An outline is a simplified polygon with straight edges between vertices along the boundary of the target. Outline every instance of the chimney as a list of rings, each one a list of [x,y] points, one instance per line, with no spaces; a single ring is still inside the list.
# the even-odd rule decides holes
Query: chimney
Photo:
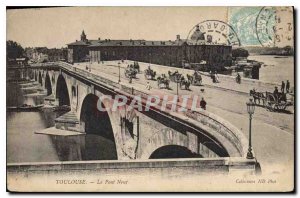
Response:
[[[213,39],[212,35],[207,35],[207,43],[212,43]]]
[[[176,35],[176,40],[180,40],[180,35]]]

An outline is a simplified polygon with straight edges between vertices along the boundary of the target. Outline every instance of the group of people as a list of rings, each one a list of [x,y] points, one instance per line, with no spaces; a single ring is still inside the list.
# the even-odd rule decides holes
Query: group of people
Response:
[[[290,83],[288,79],[286,83],[286,85],[284,81],[282,81],[281,88],[281,92],[284,93],[289,93],[290,89]]]
[[[282,80],[281,88],[281,92],[282,94],[287,93],[291,92],[290,91],[290,83],[288,79],[286,83],[283,81]],[[273,93],[273,94],[277,99],[279,95],[279,91],[277,86],[276,85]]]

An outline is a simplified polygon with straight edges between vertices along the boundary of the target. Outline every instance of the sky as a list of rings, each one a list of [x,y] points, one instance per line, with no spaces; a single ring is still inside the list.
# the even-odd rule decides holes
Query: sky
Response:
[[[185,39],[192,28],[201,21],[213,19],[227,21],[227,9],[224,7],[65,7],[63,8],[49,8],[33,9],[7,10],[7,40],[13,40],[18,42],[24,47],[40,47],[45,46],[50,48],[57,47],[66,47],[66,44],[80,39],[80,35],[83,29],[89,39],[109,39],[134,39],[157,40],[175,40],[177,34]]]
[[[191,29],[201,22],[209,20],[218,20],[230,25],[235,31],[242,45],[260,45],[261,41],[275,45],[281,47],[288,45],[293,45],[293,27],[288,26],[288,23],[293,24],[293,16],[291,8],[280,11],[284,7],[264,7],[266,9],[277,10],[276,17],[281,19],[282,23],[276,23],[275,18],[275,13],[268,17],[263,17],[260,11],[263,7],[58,7],[58,8],[23,9],[7,10],[7,40],[13,40],[18,42],[24,47],[42,47],[55,48],[66,47],[66,44],[80,40],[81,31],[84,30],[88,39],[124,39],[167,40],[175,40],[178,33],[185,40]],[[260,34],[260,43],[257,38],[257,17],[261,24],[270,24],[271,19],[276,26],[279,42],[275,42],[275,35],[271,26],[266,29],[262,29],[263,32],[272,32],[273,38],[273,42],[267,41],[270,35],[265,33]],[[221,36],[223,34],[215,34],[214,37]],[[270,19],[264,22],[264,18]],[[292,39],[287,40],[288,36]]]

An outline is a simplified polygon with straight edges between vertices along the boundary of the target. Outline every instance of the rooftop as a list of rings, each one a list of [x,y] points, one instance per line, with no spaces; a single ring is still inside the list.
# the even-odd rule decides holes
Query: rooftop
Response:
[[[204,34],[200,32],[199,27],[195,30],[195,31],[191,39],[180,39],[180,35],[176,35],[176,40],[160,41],[147,41],[143,39],[135,40],[129,39],[131,40],[120,40],[102,39],[98,38],[98,40],[88,40],[83,30],[80,40],[76,40],[76,42],[73,42],[66,45],[71,46],[86,46],[91,47],[112,46],[180,46],[185,44],[186,45],[204,45],[202,44],[209,45],[224,45],[226,44],[208,43],[205,40]]]

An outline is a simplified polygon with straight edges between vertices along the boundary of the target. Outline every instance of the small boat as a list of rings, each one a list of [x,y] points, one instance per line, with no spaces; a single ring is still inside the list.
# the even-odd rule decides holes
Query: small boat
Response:
[[[11,106],[7,107],[7,110],[17,110],[18,107],[16,106]]]
[[[37,105],[35,106],[24,104],[18,107],[21,109],[37,109],[43,107],[43,104]]]
[[[276,56],[273,58],[288,58],[290,56]]]
[[[32,105],[24,104],[20,106],[13,106],[7,107],[7,110],[14,111],[34,111],[38,110],[45,105],[42,104],[33,106]]]
[[[66,105],[61,105],[63,106],[58,106],[54,107],[54,111],[70,111],[71,110],[70,106]]]
[[[50,110],[55,111],[56,107],[55,105],[48,104],[44,104],[44,106],[40,109],[43,111],[44,111],[47,110],[45,111]]]

